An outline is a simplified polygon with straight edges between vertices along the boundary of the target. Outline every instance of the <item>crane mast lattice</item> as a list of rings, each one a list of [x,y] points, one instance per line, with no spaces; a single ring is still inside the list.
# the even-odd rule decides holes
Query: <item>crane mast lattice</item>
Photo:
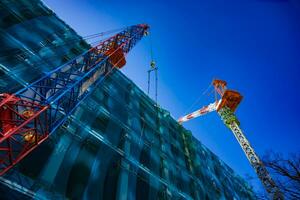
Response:
[[[4,174],[44,141],[59,127],[62,125],[75,109],[107,75],[111,72],[113,68],[122,68],[126,63],[125,56],[145,34],[147,35],[149,27],[145,24],[140,24],[125,28],[124,30],[109,38],[54,70],[49,72],[44,76],[30,84],[13,94],[0,94],[0,176]]]

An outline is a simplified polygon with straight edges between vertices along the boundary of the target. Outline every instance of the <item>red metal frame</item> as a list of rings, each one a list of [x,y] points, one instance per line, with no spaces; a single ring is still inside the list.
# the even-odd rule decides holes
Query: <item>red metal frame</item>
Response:
[[[223,96],[223,95],[227,88],[226,85],[227,87],[227,82],[222,80],[214,79],[212,84],[213,84],[214,87],[216,92],[221,96]]]
[[[0,177],[34,149],[59,127],[65,122],[68,117],[74,110],[92,91],[87,88],[93,88],[97,86],[114,67],[121,68],[126,64],[125,56],[134,46],[148,31],[148,25],[142,24],[129,27],[117,34],[109,38],[87,51],[55,69],[49,72],[44,76],[30,84],[13,95],[7,94],[0,94]]]
[[[215,79],[214,81],[213,79],[213,85],[215,89],[216,93],[217,93],[220,95],[221,99],[221,101],[218,106],[217,111],[218,111],[225,106],[229,108],[234,112],[241,101],[243,97],[241,96],[239,92],[232,90],[228,90],[226,86],[228,86],[227,85],[226,81],[220,80]]]
[[[28,154],[47,138],[49,134],[49,130],[47,116],[47,110],[50,106],[42,106],[31,101],[27,101],[23,99],[15,97],[14,95],[5,94],[1,94],[0,99],[0,120],[1,124],[0,135],[0,175],[2,175]]]
[[[243,97],[241,96],[239,92],[232,90],[226,90],[223,95],[221,101],[218,106],[217,111],[218,111],[222,108],[226,106],[227,107],[234,113],[240,103]]]

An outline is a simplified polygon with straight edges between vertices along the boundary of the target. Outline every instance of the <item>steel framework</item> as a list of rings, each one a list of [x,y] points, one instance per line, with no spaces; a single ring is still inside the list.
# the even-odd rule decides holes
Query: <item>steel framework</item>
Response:
[[[254,169],[258,177],[262,183],[265,188],[271,199],[282,200],[284,198],[280,190],[277,186],[268,172],[266,168],[243,133],[239,126],[239,122],[234,112],[241,101],[243,97],[236,91],[232,90],[228,90],[226,86],[228,84],[224,81],[220,80],[214,80],[213,83],[215,91],[216,101],[192,113],[182,117],[177,122],[182,123],[214,111],[217,111],[225,125],[231,130],[239,143],[251,165]],[[217,100],[218,96],[222,97],[221,99]]]
[[[239,122],[236,117],[232,110],[227,107],[222,107],[218,112],[221,118],[224,123],[232,132],[239,143],[245,154],[251,165],[254,169],[258,177],[262,183],[272,200],[273,199],[279,200],[283,199],[283,198],[282,194],[274,181],[268,172],[265,166],[258,156],[240,128],[239,126]]]
[[[63,124],[72,112],[111,71],[114,68],[122,68],[126,63],[125,56],[146,33],[147,35],[149,27],[145,24],[141,24],[129,27],[117,34],[109,38],[63,65],[48,73],[43,77],[35,81],[14,94],[0,94],[0,175],[2,175],[10,169],[44,141],[59,127]]]

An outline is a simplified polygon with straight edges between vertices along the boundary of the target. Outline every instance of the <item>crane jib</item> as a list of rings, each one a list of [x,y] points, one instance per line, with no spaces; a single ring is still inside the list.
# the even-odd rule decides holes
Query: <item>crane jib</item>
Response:
[[[123,31],[109,38],[63,65],[48,73],[43,77],[32,83],[14,94],[0,94],[0,175],[2,175],[20,161],[40,144],[48,138],[50,134],[63,124],[68,117],[75,109],[112,70],[114,68],[122,68],[126,62],[124,57],[131,49],[145,34],[149,27],[143,24],[129,27]]]

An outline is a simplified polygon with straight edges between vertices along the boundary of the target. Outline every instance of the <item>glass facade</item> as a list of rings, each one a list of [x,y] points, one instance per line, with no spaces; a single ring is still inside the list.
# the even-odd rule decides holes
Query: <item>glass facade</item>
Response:
[[[65,124],[45,142],[0,179],[0,189],[1,199],[141,199],[255,199],[252,190],[243,179],[238,176],[223,162],[214,154],[192,136],[191,132],[185,129],[174,120],[167,111],[159,107],[141,90],[131,81],[118,70],[114,70],[75,111]],[[47,72],[88,49],[89,45],[50,10],[38,0],[28,1],[24,0],[6,1],[2,0],[0,4],[0,29],[0,42],[1,46],[0,57],[0,92],[13,92]]]
[[[25,83],[33,81],[45,73],[67,61],[85,50],[89,47],[75,31],[61,20],[49,9],[38,0],[0,0],[0,42],[1,46],[0,53],[0,67],[1,71],[0,92],[11,92],[21,87]]]

